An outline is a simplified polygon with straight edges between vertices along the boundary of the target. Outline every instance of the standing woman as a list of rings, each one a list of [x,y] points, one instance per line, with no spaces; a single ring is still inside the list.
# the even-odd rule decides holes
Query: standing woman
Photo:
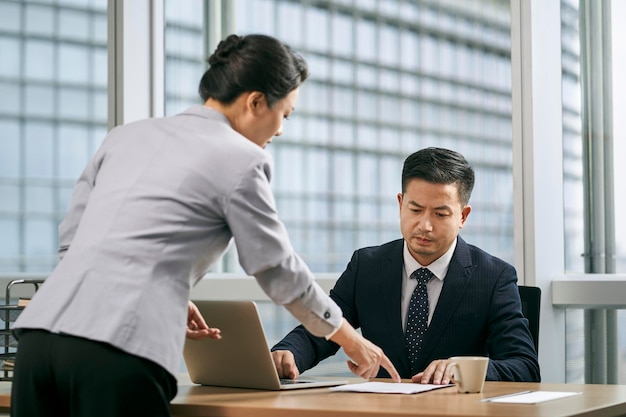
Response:
[[[61,260],[13,326],[19,342],[13,382],[11,412],[13,417],[62,416],[80,417],[169,416],[169,401],[177,394],[176,377],[180,369],[186,327],[188,338],[220,337],[219,329],[209,327],[189,299],[190,290],[234,239],[242,267],[276,304],[283,305],[315,335],[325,336],[342,346],[352,361],[347,364],[354,373],[365,378],[375,376],[382,365],[398,381],[399,376],[382,350],[360,336],[342,317],[341,311],[315,281],[311,271],[294,251],[278,215],[270,185],[272,160],[263,148],[282,132],[282,123],[294,110],[300,84],[307,78],[306,62],[284,43],[264,35],[230,36],[219,44],[200,83],[200,94],[205,102],[176,116],[143,120],[115,128],[107,136],[77,182],[66,217],[59,228]]]

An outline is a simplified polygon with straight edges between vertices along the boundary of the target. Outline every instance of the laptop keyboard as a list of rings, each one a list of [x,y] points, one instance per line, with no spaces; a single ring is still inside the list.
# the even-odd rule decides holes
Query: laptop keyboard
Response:
[[[280,379],[280,384],[282,385],[297,384],[301,383],[305,383],[310,382],[305,380],[291,379]]]

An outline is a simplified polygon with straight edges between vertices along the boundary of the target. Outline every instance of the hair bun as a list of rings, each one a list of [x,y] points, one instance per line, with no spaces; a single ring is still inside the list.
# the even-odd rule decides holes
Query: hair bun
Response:
[[[241,47],[244,39],[240,36],[232,34],[230,35],[219,43],[215,51],[208,59],[208,63],[212,66],[220,65],[228,63],[230,55]]]

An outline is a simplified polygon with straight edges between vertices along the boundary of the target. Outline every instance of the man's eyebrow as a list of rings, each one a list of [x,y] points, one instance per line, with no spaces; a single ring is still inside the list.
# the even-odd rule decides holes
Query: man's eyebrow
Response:
[[[451,208],[450,206],[446,205],[441,205],[443,206],[434,207],[434,210],[450,210]],[[415,206],[419,208],[425,208],[422,205],[412,200],[411,200],[407,203],[410,205]]]

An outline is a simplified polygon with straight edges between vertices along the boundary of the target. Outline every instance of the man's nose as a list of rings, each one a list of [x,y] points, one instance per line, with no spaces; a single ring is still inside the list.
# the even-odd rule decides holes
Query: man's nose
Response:
[[[424,216],[424,217],[418,224],[419,231],[420,230],[424,231],[428,231],[432,230],[432,223],[429,218],[428,216]]]

